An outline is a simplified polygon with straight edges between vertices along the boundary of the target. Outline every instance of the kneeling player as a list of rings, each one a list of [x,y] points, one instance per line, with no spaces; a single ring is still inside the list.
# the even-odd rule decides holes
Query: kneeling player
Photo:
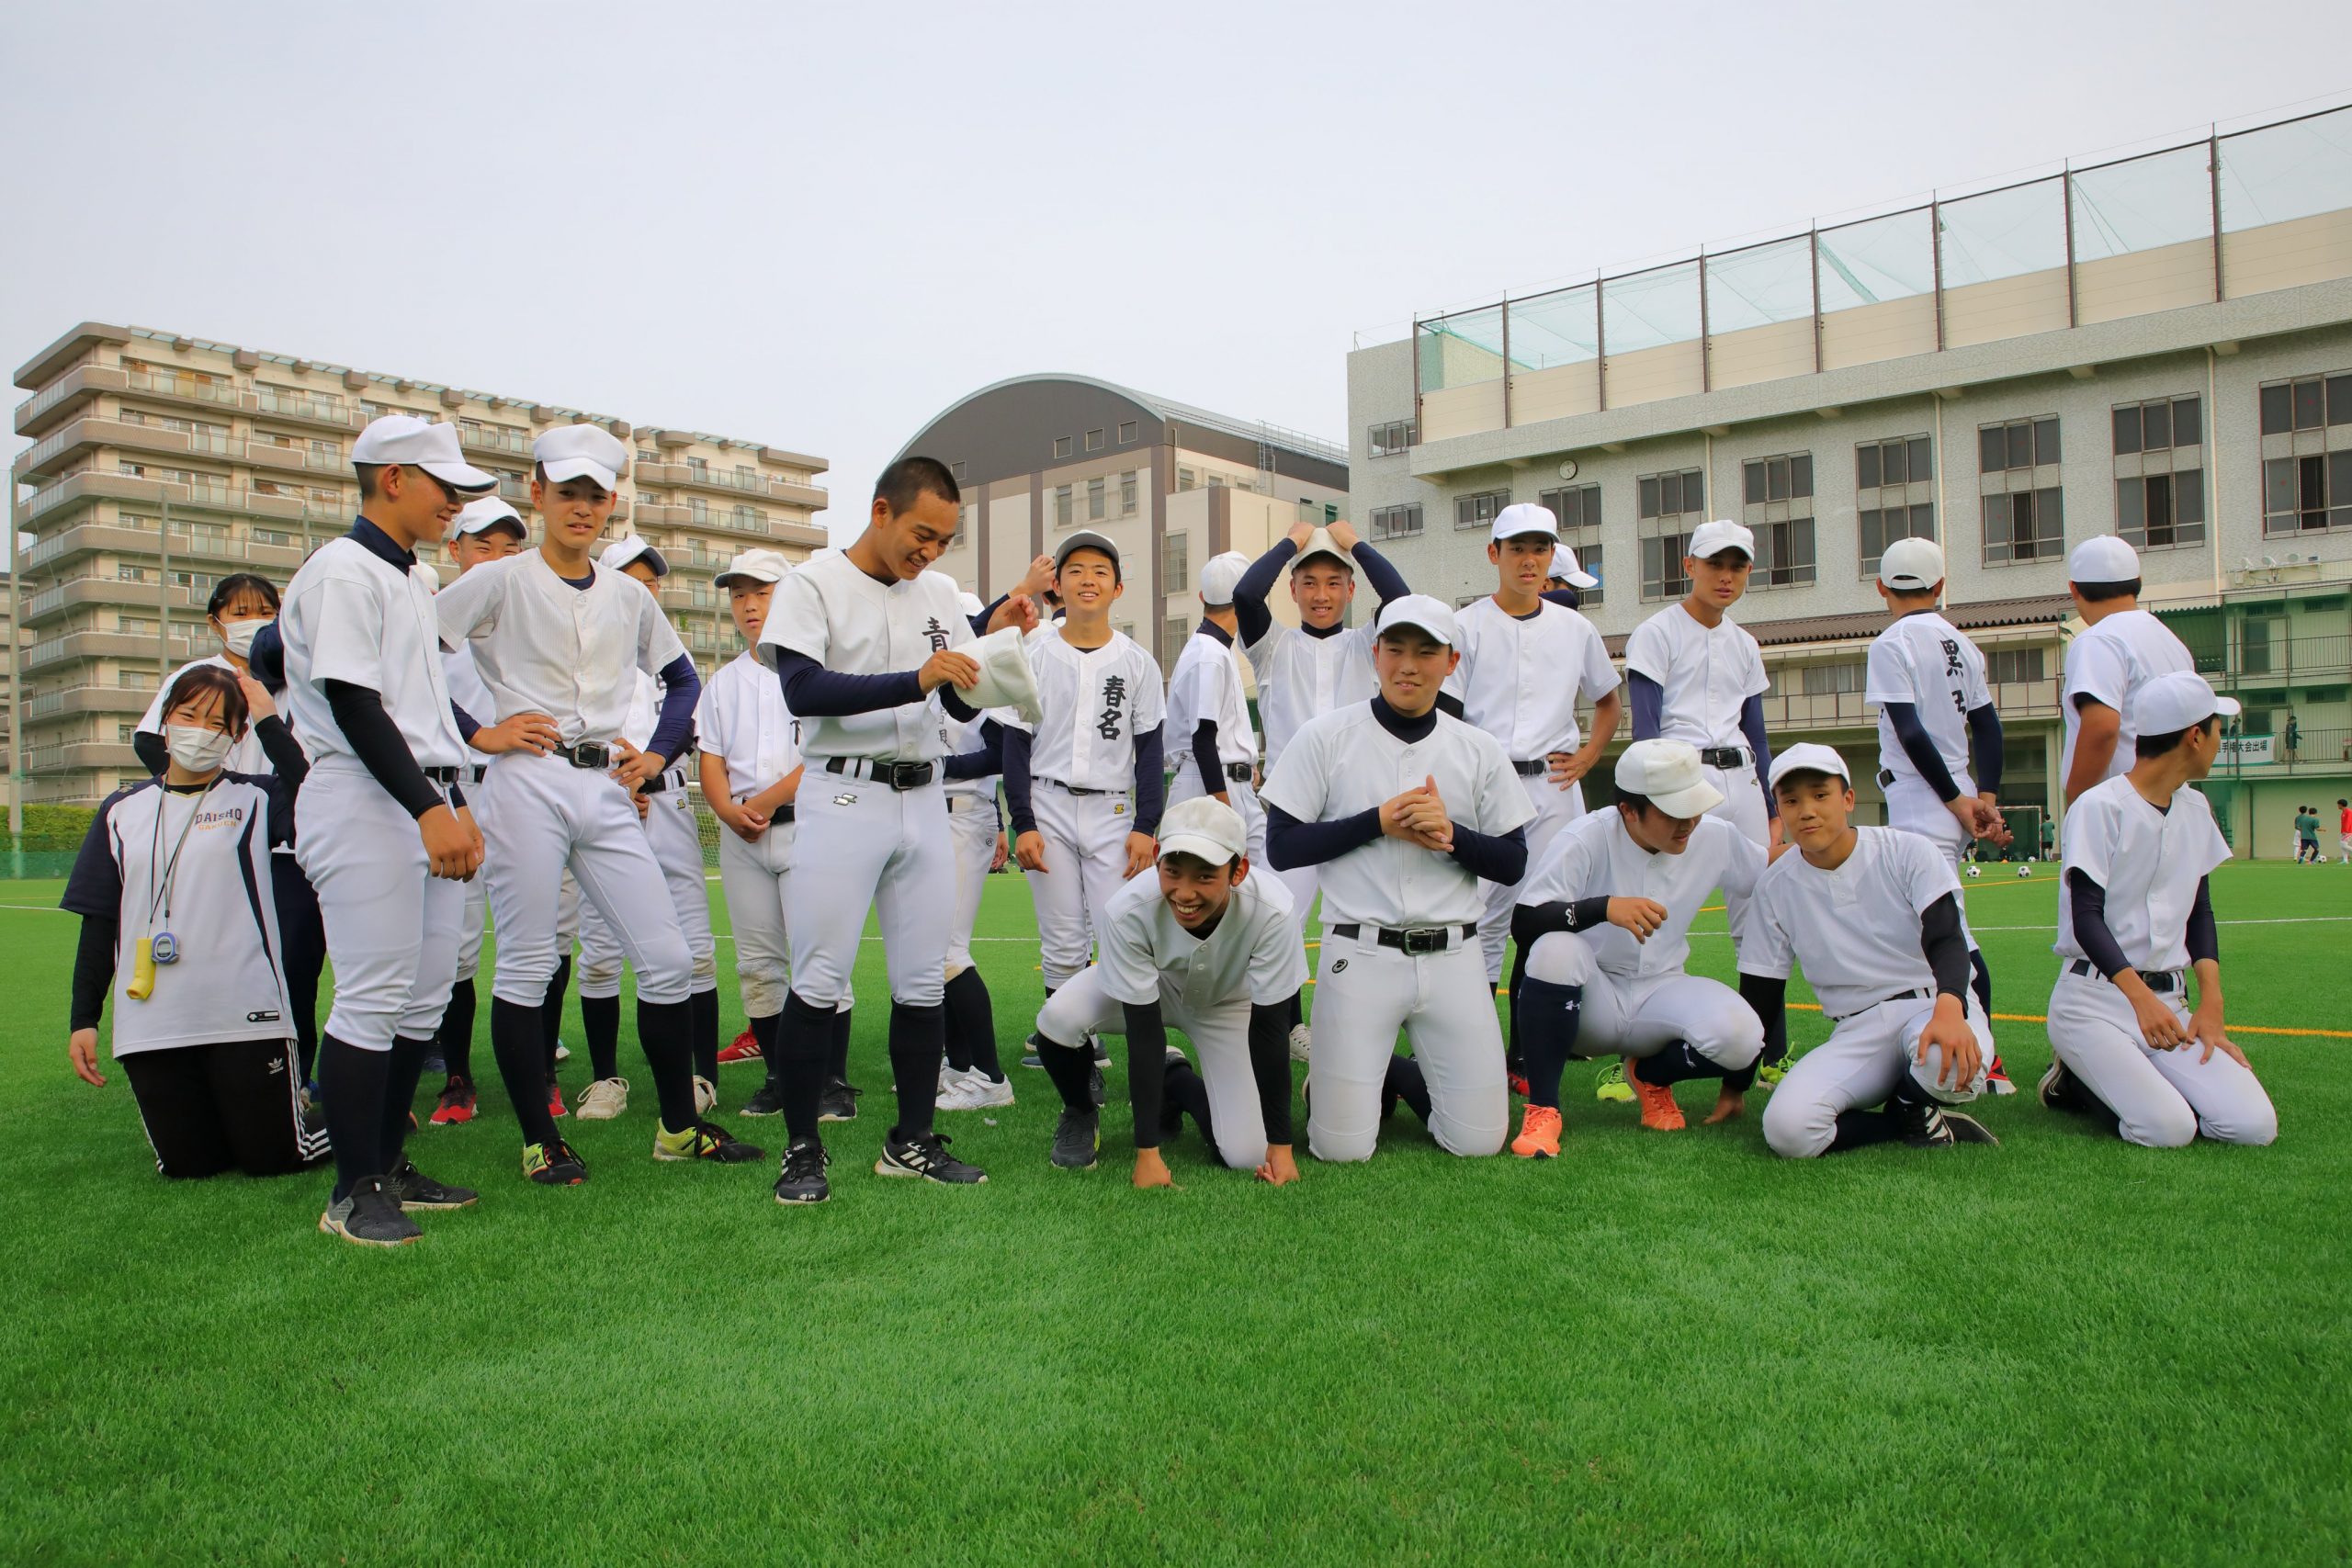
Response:
[[[1981,1092],[1994,1047],[1988,1021],[1970,1003],[1971,968],[1955,875],[1936,845],[1914,833],[1849,825],[1854,798],[1847,766],[1833,748],[1802,743],[1776,756],[1769,775],[1781,824],[1799,852],[1783,854],[1758,877],[1740,964],[1746,973],[1783,982],[1799,964],[1834,1026],[1829,1040],[1792,1065],[1764,1111],[1763,1130],[1771,1150],[1785,1157],[1808,1157],[1897,1139],[1919,1147],[1998,1141],[1975,1120],[1945,1108],[1972,1100]],[[1784,986],[1757,998],[1767,1029],[1780,1021]]]
[[[1718,886],[1745,904],[1767,865],[1766,854],[1728,820],[1707,816],[1723,795],[1706,778],[1697,749],[1682,741],[1634,741],[1615,763],[1616,807],[1579,818],[1555,837],[1521,889],[1511,934],[1529,954],[1516,1013],[1531,1082],[1521,1131],[1511,1150],[1523,1157],[1556,1156],[1562,1134],[1557,1089],[1569,1056],[1623,1054],[1627,1079],[1640,1098],[1644,1126],[1671,1132],[1685,1125],[1670,1086],[1682,1079],[1739,1073],[1756,1061],[1766,1043],[1762,1025],[1747,1001],[1720,981],[1687,974],[1689,923]],[[1739,1094],[1727,1089],[1712,1121],[1737,1112]]]
[[[1162,825],[1157,870],[1127,880],[1104,906],[1097,962],[1051,994],[1037,1019],[1035,1045],[1064,1101],[1051,1158],[1064,1169],[1091,1167],[1099,1146],[1099,1115],[1091,1091],[1091,1032],[1125,1031],[1136,1152],[1134,1181],[1138,1188],[1173,1185],[1158,1145],[1188,1111],[1224,1164],[1279,1185],[1298,1179],[1292,1150],[1288,1046],[1290,1003],[1306,981],[1305,953],[1287,890],[1277,877],[1251,874],[1244,821],[1233,807],[1210,796],[1197,796],[1169,809]],[[1188,1035],[1201,1061],[1198,1073],[1164,1042],[1170,1023]]]
[[[2040,1088],[2045,1105],[2102,1117],[2127,1141],[2156,1147],[2184,1146],[2199,1134],[2215,1141],[2267,1145],[2278,1133],[2275,1109],[2244,1056],[2224,1033],[2217,934],[2208,887],[2208,873],[2232,857],[2203,794],[2188,786],[2209,773],[2220,746],[2219,720],[2240,708],[2191,672],[2154,676],[2129,698],[2137,760],[2129,773],[2091,787],[2067,811],[2064,835],[2065,884],[2056,949],[2063,961],[2047,1014],[2054,1064]],[[2185,1006],[2184,968],[2194,971],[2199,998],[2193,1014]]]

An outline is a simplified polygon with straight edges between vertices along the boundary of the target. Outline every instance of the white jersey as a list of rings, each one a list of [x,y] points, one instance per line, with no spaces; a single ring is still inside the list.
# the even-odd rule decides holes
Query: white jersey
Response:
[[[1600,635],[1585,616],[1563,604],[1539,600],[1538,611],[1525,617],[1512,616],[1488,596],[1457,613],[1459,662],[1442,688],[1463,703],[1464,721],[1495,736],[1513,761],[1541,761],[1552,752],[1575,751],[1582,741],[1576,711],[1579,698],[1592,704],[1614,692],[1620,682]]]
[[[1965,714],[1991,703],[1984,657],[1973,642],[1934,610],[1921,610],[1900,616],[1874,638],[1868,654],[1865,698],[1882,710],[1878,721],[1881,768],[1904,780],[1919,777],[1883,709],[1886,704],[1914,704],[1922,727],[1957,784],[1971,794],[1971,754]]]
[[[162,736],[166,732],[164,717],[164,704],[174,687],[187,671],[201,667],[218,667],[236,673],[235,666],[224,656],[214,655],[182,665],[165,681],[137,726],[136,732]],[[244,735],[232,744],[222,765],[227,772],[265,776],[276,772],[258,739],[255,728],[250,724]]]
[[[2177,789],[2164,812],[2150,805],[2126,777],[2112,777],[2085,792],[2064,816],[2062,836],[2065,871],[2080,870],[2104,889],[2104,919],[2132,968],[2153,972],[2187,968],[2186,923],[2200,880],[2233,856],[2203,793],[2187,786]],[[2089,957],[2075,933],[2070,898],[2062,885],[2055,951],[2064,959]]]
[[[1738,956],[1741,972],[1785,980],[1798,964],[1832,1021],[1911,990],[1933,991],[1936,982],[1922,945],[1921,915],[1940,897],[1961,892],[1955,873],[1933,842],[1917,833],[1861,826],[1852,853],[1835,871],[1817,869],[1794,849],[1784,853],[1759,875],[1750,912],[1752,927]]]
[[[1003,710],[993,710],[981,714],[969,720],[959,720],[943,711],[940,716],[944,756],[952,757],[980,750],[986,743],[980,729],[991,716],[1001,723],[1007,716]],[[951,796],[995,796],[1000,774],[968,779],[946,779],[943,785],[944,793]]]
[[[702,690],[695,714],[696,740],[702,752],[718,757],[726,769],[729,795],[740,800],[769,789],[801,765],[801,723],[789,712],[776,674],[747,649],[716,671]]]
[[[1766,692],[1769,682],[1756,639],[1726,616],[1713,628],[1702,626],[1683,603],[1676,603],[1650,616],[1633,631],[1625,646],[1626,671],[1654,680],[1662,690],[1660,739],[1685,741],[1700,749],[1747,746],[1739,720],[1747,697]]]
[[[1337,629],[1325,636],[1276,621],[1246,649],[1258,681],[1260,717],[1263,723],[1267,766],[1270,771],[1300,727],[1314,716],[1369,700],[1378,688],[1372,660],[1372,633],[1370,625]],[[1170,748],[1190,742],[1187,735],[1170,739]]]
[[[605,743],[622,738],[639,692],[639,673],[652,674],[685,653],[656,599],[628,575],[591,562],[592,581],[583,589],[562,580],[537,549],[476,566],[441,592],[436,603],[443,642],[450,648],[471,642],[479,672],[492,697],[493,714],[473,716],[485,723],[502,722],[518,713],[537,712],[552,717],[564,744]]]
[[[321,547],[302,565],[288,586],[279,620],[288,684],[282,708],[313,761],[356,755],[334,722],[322,686],[331,680],[375,691],[420,768],[454,768],[469,759],[451,711],[444,672],[435,603],[436,578],[430,568],[396,566],[348,535]]]
[[[1432,778],[1452,820],[1479,832],[1500,836],[1529,823],[1534,811],[1496,739],[1441,711],[1429,736],[1408,742],[1385,728],[1368,702],[1311,718],[1297,733],[1262,793],[1264,800],[1302,822],[1331,821],[1362,814]],[[1326,927],[1347,922],[1391,929],[1478,922],[1486,906],[1478,877],[1454,859],[1377,832],[1369,841],[1318,866]]]
[[[2128,773],[2135,759],[2136,728],[2132,715],[2132,698],[2148,680],[2164,673],[2195,671],[2195,660],[2181,640],[2153,614],[2137,609],[2112,613],[2073,639],[2064,657],[2062,710],[2065,728],[2059,784],[2071,776],[2080,722],[2075,698],[2085,695],[2118,711],[2121,725],[2105,776],[2109,780]]]
[[[1183,645],[1170,681],[1166,707],[1167,750],[1171,757],[1188,756],[1193,732],[1204,718],[1217,726],[1219,761],[1228,764],[1256,762],[1257,752],[1238,663],[1229,642],[1197,628]]]
[[[1196,1017],[1216,1008],[1240,1002],[1269,1006],[1283,1004],[1299,992],[1308,979],[1303,942],[1286,888],[1278,878],[1254,868],[1234,889],[1226,911],[1205,940],[1183,929],[1169,908],[1154,869],[1127,880],[1106,902],[1099,960],[1105,993],[1117,1002],[1137,1005],[1159,1001],[1163,977],[1174,988],[1187,1011]]]
[[[1622,813],[1612,807],[1575,819],[1554,838],[1517,895],[1521,904],[1573,903],[1595,897],[1645,897],[1665,908],[1668,919],[1645,942],[1616,925],[1591,925],[1579,932],[1604,972],[1623,979],[1683,970],[1689,957],[1688,928],[1712,891],[1719,888],[1743,900],[1752,894],[1767,865],[1766,852],[1725,818],[1701,817],[1680,855],[1652,852],[1636,843],[1625,828]]]
[[[1124,792],[1134,786],[1136,737],[1161,727],[1166,714],[1160,672],[1153,658],[1129,637],[1114,631],[1104,647],[1081,650],[1064,639],[1065,624],[1041,629],[1023,645],[1038,690],[1043,719],[1034,729],[1008,712],[1001,721],[1031,733],[1030,775],[1080,788]]]
[[[103,803],[77,858],[62,904],[66,910],[119,920],[117,964],[108,999],[115,1055],[226,1042],[292,1038],[291,1008],[283,984],[269,862],[275,786],[273,778],[224,773],[203,794],[173,793],[152,779],[118,793]],[[168,931],[180,952],[175,962],[156,966],[153,994],[141,1002],[127,996],[140,944]],[[290,800],[278,808],[277,837],[290,833]],[[177,854],[165,898],[158,877]]]
[[[480,723],[493,723],[495,701],[477,669],[471,644],[443,652],[444,679],[453,703]]]
[[[910,581],[881,582],[870,577],[842,552],[813,557],[786,575],[775,589],[757,653],[773,671],[779,651],[786,650],[810,658],[829,671],[855,675],[913,673],[936,651],[975,640],[952,579],[928,570]],[[853,715],[818,716],[806,721],[804,746],[813,758],[860,757],[895,761],[930,761],[944,754],[940,718],[944,705],[936,689],[924,701]]]

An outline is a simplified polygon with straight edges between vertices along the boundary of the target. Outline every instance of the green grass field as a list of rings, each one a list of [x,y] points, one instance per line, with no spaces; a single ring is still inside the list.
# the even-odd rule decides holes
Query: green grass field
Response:
[[[619,1122],[568,1126],[594,1179],[560,1191],[523,1182],[503,1095],[486,1087],[483,1121],[413,1140],[425,1168],[486,1195],[396,1254],[342,1247],[315,1232],[324,1177],[166,1184],[155,1175],[125,1080],[89,1089],[64,1062],[73,919],[55,912],[56,883],[0,883],[0,922],[25,1003],[0,1038],[0,1271],[13,1298],[0,1368],[0,1561],[1068,1562],[2341,1561],[2352,1548],[2352,1354],[2346,1338],[2352,1038],[2241,1033],[2281,1111],[2275,1147],[2151,1153],[2097,1137],[2032,1102],[2048,1046],[2030,1021],[1997,1026],[2020,1095],[1981,1107],[2004,1146],[1781,1163],[1765,1153],[1757,1121],[1653,1135],[1572,1069],[1563,1159],[1454,1161],[1403,1116],[1377,1159],[1272,1190],[1211,1166],[1192,1133],[1170,1148],[1179,1191],[1132,1190],[1118,1072],[1101,1167],[1075,1176],[1046,1164],[1055,1099],[1042,1074],[1016,1071],[1017,1108],[943,1120],[990,1181],[957,1191],[870,1176],[889,1107],[880,947],[867,943],[854,1066],[867,1114],[833,1133],[835,1201],[787,1213],[768,1199],[775,1168],[653,1165],[650,1083]],[[2233,1023],[2352,1032],[2352,869],[2262,864],[2216,877]],[[2004,1013],[2040,1015],[2050,987],[2055,880],[1996,872],[1969,888]],[[991,879],[978,950],[1008,1046],[1025,1032],[1040,997],[1023,885]],[[758,1070],[730,1069],[721,1088],[729,1123],[772,1144],[781,1125],[732,1118]],[[1728,941],[1696,942],[1708,972],[1729,975]],[[1823,1037],[1818,1013],[1794,1014],[1800,1046]]]

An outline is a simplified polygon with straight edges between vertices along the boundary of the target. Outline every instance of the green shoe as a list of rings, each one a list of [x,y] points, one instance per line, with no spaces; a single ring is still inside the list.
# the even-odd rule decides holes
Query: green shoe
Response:
[[[584,1163],[566,1143],[559,1139],[544,1145],[536,1144],[525,1145],[522,1156],[522,1173],[530,1180],[543,1185],[559,1186],[582,1184],[586,1177]]]
[[[1789,1060],[1784,1058],[1781,1062],[1759,1066],[1757,1070],[1757,1083],[1767,1089],[1774,1088],[1786,1075]]]
[[[1632,1103],[1636,1099],[1634,1090],[1627,1081],[1623,1060],[1613,1060],[1604,1067],[1596,1084],[1595,1096],[1597,1100],[1607,1102]]]

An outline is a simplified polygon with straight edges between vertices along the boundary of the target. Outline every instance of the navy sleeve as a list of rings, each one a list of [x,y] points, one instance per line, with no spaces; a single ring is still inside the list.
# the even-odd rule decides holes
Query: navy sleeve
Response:
[[[283,692],[287,684],[284,671],[282,637],[277,622],[274,620],[257,632],[248,650],[248,665],[250,672],[274,696]]]
[[[1035,830],[1030,768],[1031,735],[1017,728],[1008,728],[1003,731],[1002,750],[1003,792],[1012,829],[1017,835]]]
[[[119,919],[122,891],[119,867],[114,856],[111,836],[111,813],[130,791],[122,789],[107,796],[95,815],[70,873],[59,908],[86,917],[101,916],[109,919]]]
[[[299,788],[307,775],[309,764],[306,755],[281,717],[273,714],[254,725],[254,733],[277,778],[285,782],[289,797]]]
[[[2186,944],[2192,964],[2207,961],[2219,962],[2217,924],[2210,897],[2210,877],[2200,877],[2187,925]]]
[[[675,761],[688,746],[695,710],[701,692],[701,682],[690,655],[681,654],[658,673],[664,687],[662,704],[653,732],[646,749],[663,758],[665,765]]]
[[[1277,806],[1266,802],[1269,860],[1276,872],[1327,862],[1373,840],[1380,835],[1379,807],[1371,807],[1353,816],[1328,822],[1303,823]]]
[[[452,716],[463,740],[469,744],[483,725],[453,699],[449,705]]]
[[[1451,852],[1457,863],[1482,879],[1508,886],[1516,885],[1524,877],[1528,854],[1524,827],[1514,828],[1505,835],[1490,835],[1472,830],[1458,821],[1453,823],[1453,844]]]
[[[1167,1064],[1165,1023],[1158,998],[1140,1004],[1124,1004],[1135,1144],[1138,1150],[1158,1148],[1161,1135],[1160,1122]]]
[[[83,918],[70,985],[69,1030],[96,1029],[102,1019],[106,999],[111,989],[118,956],[120,923],[116,913],[110,910],[105,914],[85,914]]]
[[[413,818],[447,803],[415,760],[403,737],[384,708],[380,694],[372,689],[330,679],[321,684],[334,720],[355,752],[379,785]]]
[[[1980,793],[1997,795],[2003,768],[2003,730],[1999,717],[1993,705],[1988,703],[1967,713],[1974,781]]]
[[[1626,677],[1631,694],[1633,739],[1657,739],[1661,734],[1663,691],[1658,682],[1645,674],[1630,671]]]
[[[953,683],[942,683],[937,690],[945,712],[957,722],[967,723],[978,717],[979,710],[972,706]]]
[[[1150,731],[1135,739],[1135,760],[1134,830],[1155,836],[1164,811],[1166,783],[1166,766],[1164,753],[1164,726],[1155,726]]]
[[[1410,590],[1401,574],[1388,559],[1370,545],[1360,540],[1351,554],[1382,604],[1407,594]]]
[[[1007,728],[991,718],[983,721],[979,731],[980,746],[978,750],[946,758],[944,766],[944,776],[949,781],[969,781],[994,776],[1002,773],[1003,739],[1008,732]]]
[[[2065,872],[2075,939],[2101,975],[2111,981],[2131,965],[2104,918],[2105,889],[2077,866]]]
[[[1010,594],[1001,594],[969,619],[975,637],[987,635],[987,626],[995,614],[1009,599]]]
[[[137,758],[152,775],[161,776],[169,763],[168,739],[164,735],[150,731],[138,731],[132,737],[131,745]]]
[[[1292,1106],[1293,1087],[1288,1044],[1290,1010],[1287,1003],[1261,1004],[1252,1002],[1247,1039],[1252,1072],[1258,1091],[1263,1129],[1269,1145],[1288,1146],[1294,1142]]]
[[[1191,750],[1204,789],[1213,794],[1223,792],[1226,786],[1221,764],[1218,759],[1218,734],[1216,721],[1204,717],[1199,721],[1191,739]]]
[[[1946,893],[1921,913],[1922,948],[1935,977],[1938,995],[1951,995],[1967,1002],[1973,969],[1956,895]]]
[[[1946,804],[1957,799],[1961,792],[1919,717],[1916,704],[1887,702],[1882,707],[1906,757],[1921,778]]]
[[[918,671],[874,674],[852,674],[829,671],[805,654],[779,648],[776,667],[788,708],[796,717],[845,716],[922,702],[924,697]]]
[[[1539,905],[1523,903],[1514,906],[1510,930],[1513,940],[1523,951],[1545,934],[1560,931],[1573,932],[1606,923],[1609,895],[1600,895],[1568,903],[1556,901]]]
[[[1246,648],[1264,637],[1273,621],[1266,602],[1284,565],[1295,556],[1297,547],[1285,536],[1249,566],[1236,586],[1233,602],[1240,634],[1238,641]]]
[[[1743,705],[1741,716],[1741,729],[1751,751],[1759,787],[1763,794],[1769,818],[1777,819],[1779,811],[1769,780],[1769,770],[1771,759],[1762,707],[1762,695],[1749,694]]]

